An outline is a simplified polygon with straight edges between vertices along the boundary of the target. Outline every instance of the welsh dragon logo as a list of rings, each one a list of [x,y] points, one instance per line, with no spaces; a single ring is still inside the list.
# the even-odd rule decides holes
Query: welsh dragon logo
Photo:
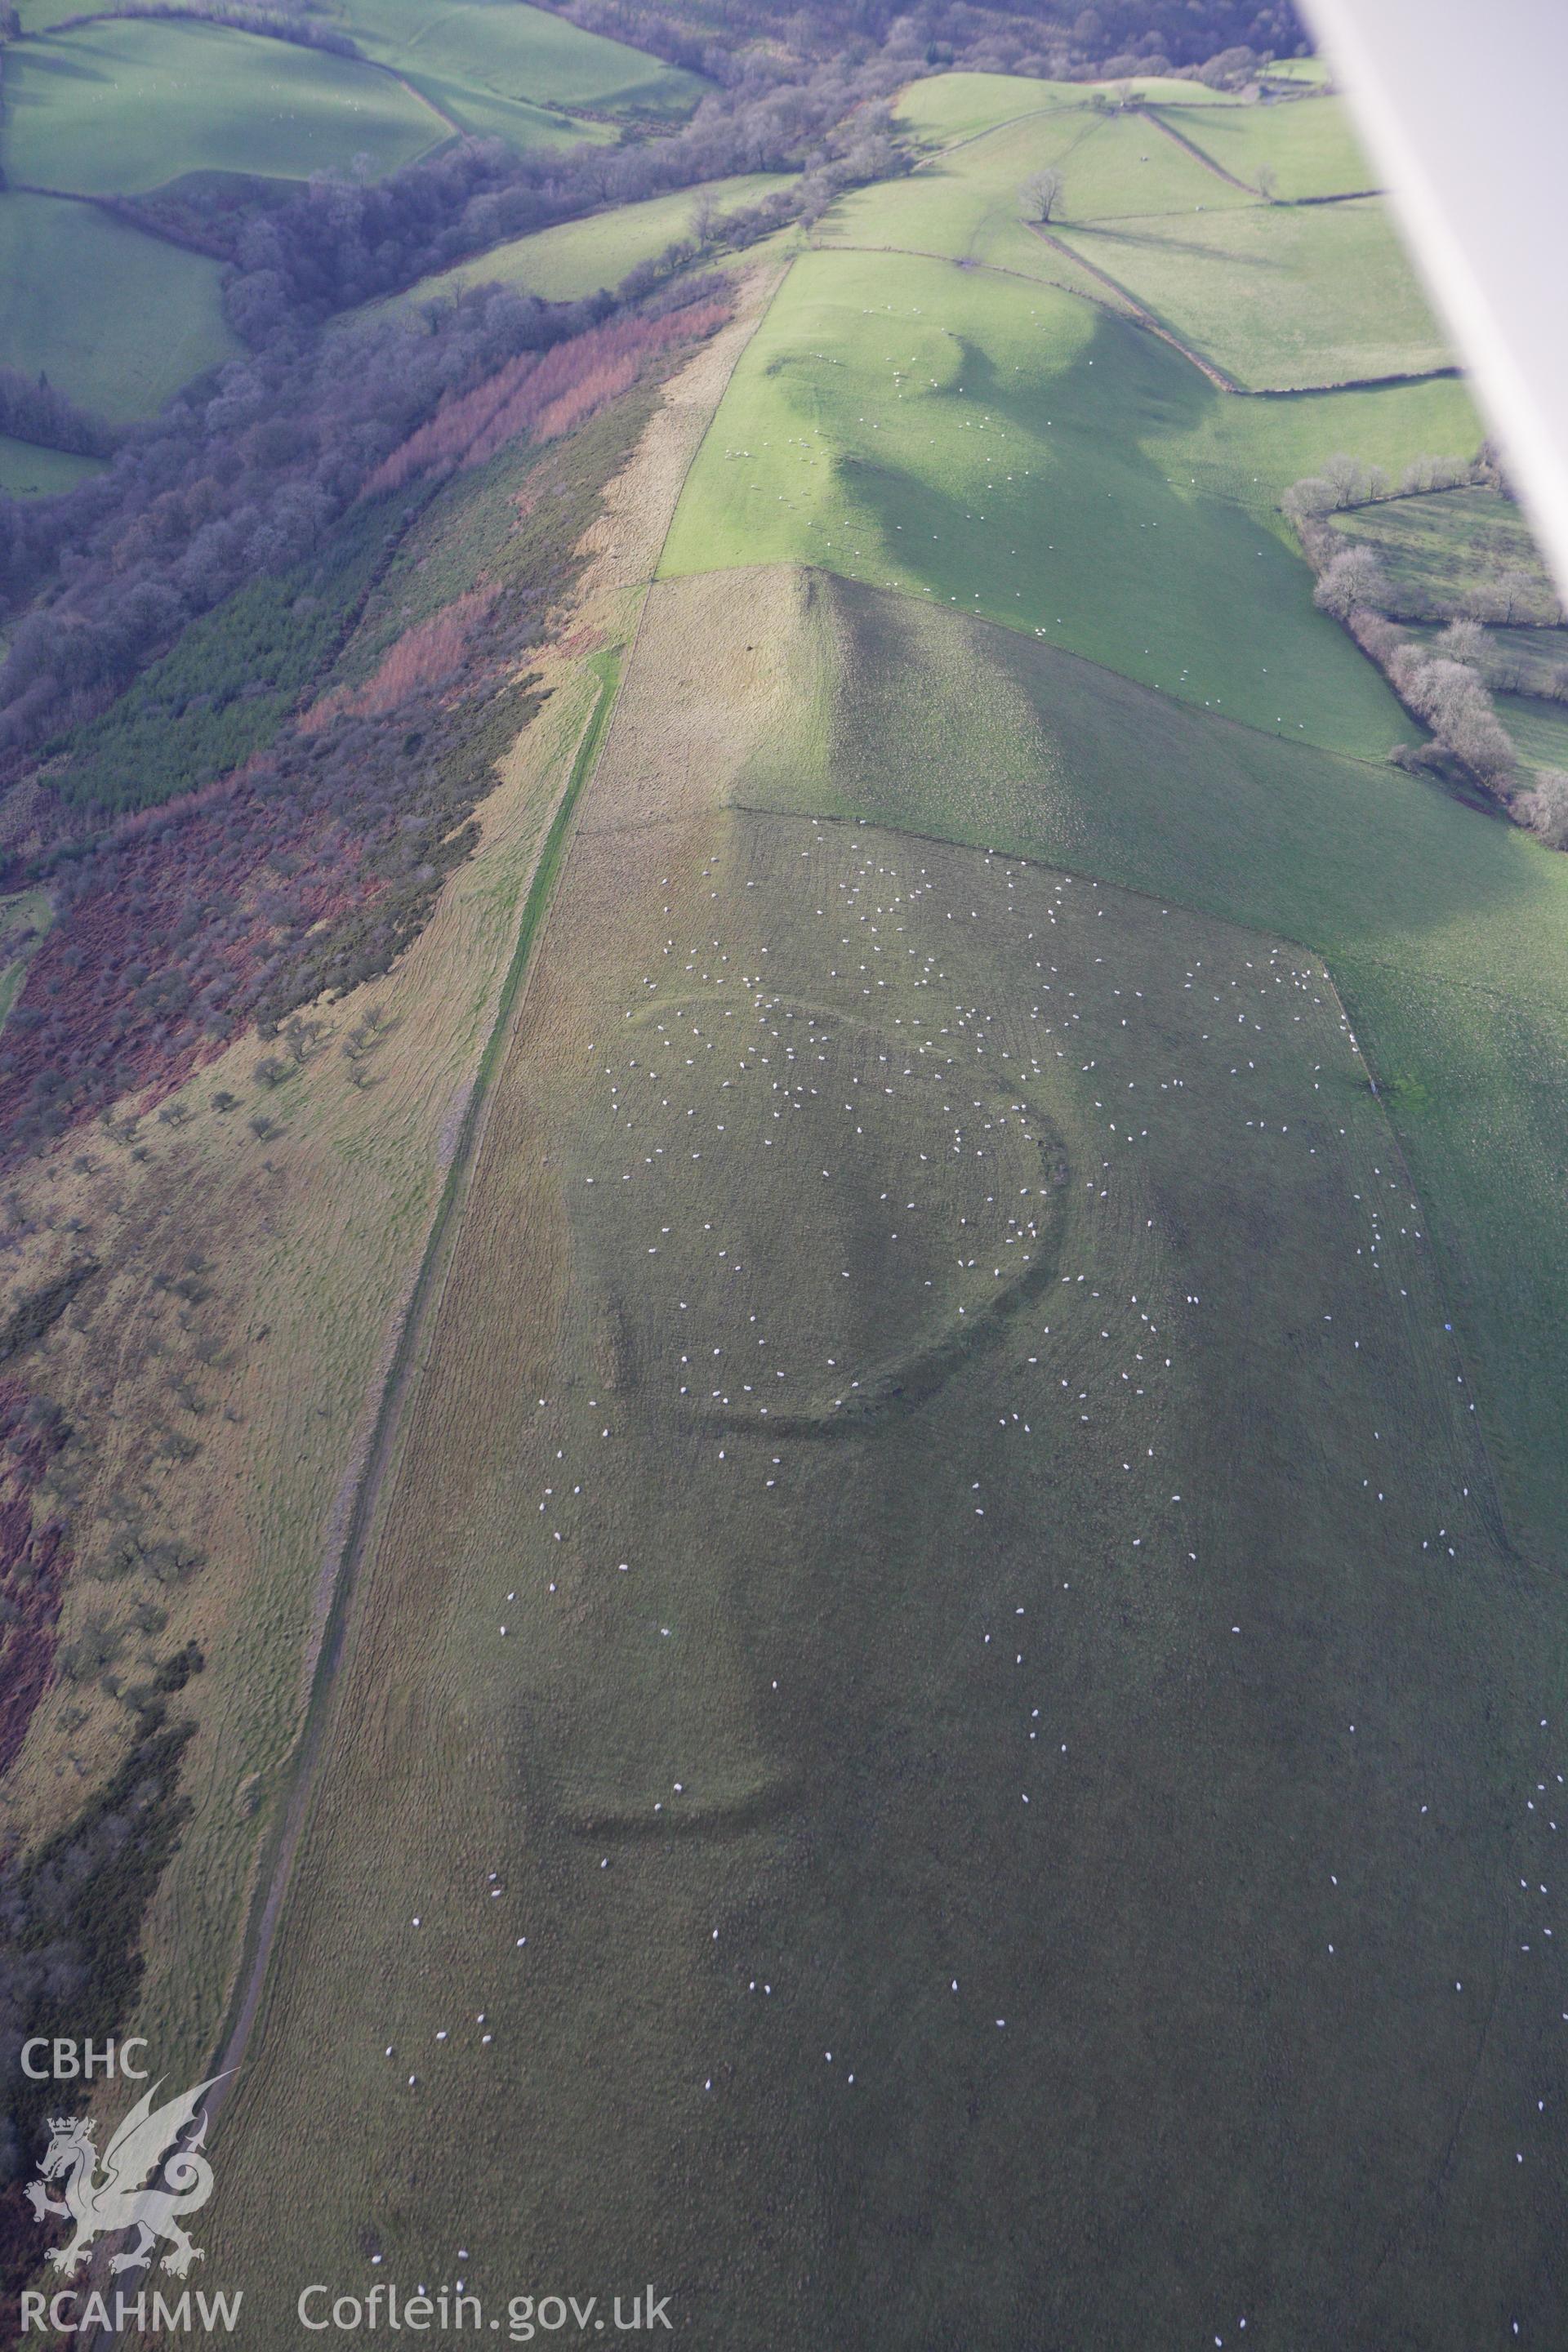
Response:
[[[192,2242],[180,2218],[205,2206],[215,2182],[211,2164],[201,2151],[207,2120],[204,2113],[190,2137],[183,2140],[216,2076],[153,2109],[159,2084],[148,2090],[117,2128],[100,2159],[90,2119],[50,2118],[51,2137],[37,2179],[25,2189],[37,2221],[53,2215],[73,2221],[76,2233],[68,2245],[48,2251],[47,2262],[68,2277],[85,2261],[96,2239],[135,2230],[136,2243],[110,2259],[111,2273],[149,2266],[156,2242],[169,2242],[161,2268],[182,2277],[205,2251]],[[62,2182],[62,2197],[50,2199],[46,2183]]]

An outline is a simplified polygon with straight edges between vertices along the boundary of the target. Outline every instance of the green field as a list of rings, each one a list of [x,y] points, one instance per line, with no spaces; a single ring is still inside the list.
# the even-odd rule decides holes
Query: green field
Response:
[[[1527,696],[1555,695],[1559,684],[1568,677],[1568,629],[1558,627],[1496,625],[1487,628],[1489,658],[1496,666],[1500,683]]]
[[[1023,219],[1022,187],[1032,173],[1049,165],[1060,170],[1064,184],[1057,223],[1190,212],[1202,204],[1245,205],[1251,199],[1215,178],[1203,164],[1136,115],[1110,115],[1065,104],[966,141],[928,161],[908,178],[873,184],[840,198],[816,233],[822,245],[925,252],[1050,282],[1062,278],[1064,258]]]
[[[1170,116],[1171,125],[1222,169],[1254,188],[1266,168],[1274,174],[1276,199],[1287,203],[1365,194],[1377,186],[1377,177],[1357,141],[1342,100],[1324,96],[1247,106],[1186,108]]]
[[[193,171],[217,170],[298,179],[322,169],[346,170],[363,153],[378,173],[407,163],[450,134],[448,125],[390,76],[351,59],[205,24],[122,19],[26,40],[6,50],[6,119],[0,152],[9,179],[45,188],[89,194],[142,194]]]
[[[422,279],[384,308],[409,309],[478,284],[501,283],[554,300],[570,300],[604,288],[614,289],[635,265],[656,257],[668,245],[689,233],[694,206],[705,194],[727,212],[738,209],[788,184],[787,175],[758,173],[717,180],[639,204],[616,207],[510,241],[453,268]]]
[[[29,372],[43,370],[72,399],[119,422],[151,414],[187,380],[241,349],[222,316],[219,264],[140,233],[81,203],[9,192],[0,194],[0,354],[6,363]]]
[[[1061,235],[1074,251],[1114,279],[1157,320],[1247,391],[1310,389],[1430,373],[1449,364],[1449,354],[1378,198],[1322,206],[1256,205],[1219,211],[1212,207],[1180,223],[1148,220],[1121,228],[1067,226]]]
[[[1480,1376],[1477,1390],[1517,1537],[1548,1557],[1568,1508],[1568,1465],[1552,1433],[1568,1413],[1568,1381],[1558,1335],[1568,1308],[1568,1247],[1559,1207],[1568,1171],[1560,1116],[1568,1057],[1568,862],[1413,777],[1331,757],[1184,707],[1037,643],[899,595],[823,580],[796,698],[832,716],[758,755],[736,792],[747,804],[870,821],[1028,856],[1309,943],[1327,959],[1380,1080],[1437,1238],[1463,1351]],[[741,627],[759,591],[741,574],[731,587]]]
[[[1085,84],[958,69],[917,80],[900,96],[897,110],[900,126],[919,141],[937,146],[946,146],[985,134],[1021,117],[1039,115],[1062,106],[1080,110],[1090,101]],[[1235,102],[1200,85],[1159,78],[1138,78],[1127,86],[1145,101],[1163,107],[1199,103],[1205,108]]]
[[[1488,487],[1468,486],[1454,489],[1381,501],[1330,516],[1331,527],[1353,542],[1372,547],[1397,593],[1394,611],[1455,608],[1470,593],[1492,586],[1504,572],[1524,573],[1529,584],[1520,592],[1524,607],[1515,618],[1542,620],[1557,611],[1555,593],[1520,507]]]
[[[1045,280],[1063,280],[1063,256],[1021,221],[1020,190],[1032,172],[1054,166],[1063,179],[1051,236],[1101,276],[1071,287],[1139,307],[1245,389],[1288,390],[1427,373],[1447,364],[1447,351],[1378,201],[1306,206],[1264,205],[1228,182],[1160,126],[1163,121],[1250,187],[1265,161],[1276,170],[1281,196],[1365,184],[1338,100],[1327,98],[1249,106],[1221,102],[1198,84],[1166,84],[1160,118],[1100,111],[1068,87],[981,76],[952,76],[917,84],[901,103],[904,120],[942,149],[908,180],[872,187],[841,200],[822,227],[822,242],[928,252]]]
[[[1286,486],[1344,446],[1401,464],[1425,448],[1473,448],[1480,435],[1463,386],[1448,381],[1307,402],[1265,404],[1226,398],[1168,346],[1063,293],[920,258],[817,251],[798,259],[743,358],[691,474],[663,560],[668,574],[750,562],[807,562],[1003,622],[1194,703],[1331,749],[1380,760],[1410,726],[1388,689],[1336,625],[1310,609],[1310,577],[1275,509]]]
[[[87,476],[100,469],[100,461],[25,442],[0,433],[0,490],[13,497],[49,496],[68,490]]]
[[[1568,772],[1568,709],[1563,703],[1525,693],[1500,691],[1493,697],[1499,716],[1527,762],[1534,766],[1555,768]]]
[[[657,589],[497,1094],[381,1539],[357,1601],[336,1716],[261,2027],[221,2138],[229,2186],[208,2258],[247,2292],[463,2274],[487,2299],[561,2278],[657,2280],[684,2340],[716,2352],[951,2344],[1161,2345],[1249,2327],[1262,2343],[1391,2342],[1394,2315],[1479,2326],[1480,2293],[1399,2227],[1441,2162],[1453,2204],[1494,2206],[1523,2265],[1557,2227],[1550,2175],[1511,2164],[1554,2026],[1498,1935],[1531,1907],[1507,1895],[1541,1678],[1504,1556],[1420,1213],[1320,961],[1280,941],[1058,872],[886,831],[734,809],[814,744],[805,683],[858,602],[971,639],[992,635],[858,592],[784,641],[776,597],[693,581]],[[871,709],[832,697],[831,771],[847,803],[886,765]],[[947,681],[929,669],[868,673],[881,709]],[[952,805],[975,772],[940,761]]]
[[[581,29],[562,17],[515,0],[467,0],[467,5],[446,5],[444,0],[342,0],[339,19],[367,53],[389,63],[459,110],[487,100],[523,105],[548,127],[552,111],[677,115],[689,111],[710,85],[635,47]],[[574,126],[574,136],[588,135],[583,126]]]
[[[1266,79],[1321,87],[1332,84],[1332,73],[1327,60],[1317,55],[1284,59],[1278,59],[1266,68]]]

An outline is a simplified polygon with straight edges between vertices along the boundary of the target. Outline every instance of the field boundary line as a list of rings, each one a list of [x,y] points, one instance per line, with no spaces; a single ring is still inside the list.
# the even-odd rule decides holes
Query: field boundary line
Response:
[[[1175,143],[1218,177],[1256,198],[1260,203],[1285,209],[1347,203],[1384,194],[1383,188],[1374,187],[1293,197],[1271,196],[1232,173],[1165,118],[1158,107],[1148,107],[1144,113]]]
[[[526,992],[524,986],[562,866],[576,807],[603,740],[605,718],[624,672],[604,673],[524,898],[519,929],[489,1036],[479,1057],[452,1156],[397,1335],[344,1536],[328,1577],[331,1590],[300,1738],[289,1767],[287,1797],[262,1853],[216,2062],[226,2080],[216,2084],[207,2105],[216,2120],[260,2010],[275,1937],[293,1879],[293,1864],[313,1807],[314,1774],[329,1730],[329,1698],[343,1655],[351,1601],[375,1525],[386,1473],[396,1459],[406,1395],[421,1364],[420,1340],[440,1303],[469,1177],[483,1139],[495,1076]]]
[[[1109,272],[1050,232],[1042,223],[1025,223],[1026,227],[1043,243],[1091,275],[1110,289],[1130,310],[1135,322],[1165,341],[1223,393],[1245,396],[1247,389],[1186,343],[1163,320]]]
[[[1178,147],[1218,178],[1262,203],[1269,201],[1260,189],[1242,180],[1231,173],[1166,121],[1158,108],[1152,107],[1145,110],[1147,117]]]
[[[902,255],[936,261],[963,270],[979,270],[1032,286],[1047,286],[1094,304],[1098,308],[1164,341],[1225,391],[1243,400],[1282,401],[1314,399],[1327,394],[1369,390],[1460,377],[1462,370],[1454,362],[1414,372],[1299,386],[1247,386],[1226,377],[1214,363],[1202,359],[1106,270],[1037,224],[1019,223],[1087,275],[1096,278],[1118,298],[1114,303],[1082,287],[1049,276],[1037,277],[1002,264],[900,245],[871,245],[837,240],[814,240],[807,251]],[[1145,214],[1138,218],[1164,219],[1174,215]],[[1107,234],[1101,223],[1085,226]]]

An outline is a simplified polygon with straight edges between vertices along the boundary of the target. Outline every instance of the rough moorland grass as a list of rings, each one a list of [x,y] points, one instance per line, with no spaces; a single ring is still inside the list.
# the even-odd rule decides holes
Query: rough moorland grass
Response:
[[[1276,196],[1284,202],[1364,194],[1377,187],[1378,176],[1356,139],[1341,99],[1328,95],[1248,106],[1188,107],[1171,114],[1172,126],[1224,170],[1255,188],[1266,169],[1273,173]]]
[[[798,259],[736,373],[688,485],[665,555],[668,574],[739,563],[802,560],[987,616],[1088,656],[1167,692],[1274,731],[1380,760],[1410,726],[1383,682],[1335,625],[1311,609],[1310,574],[1276,510],[1283,488],[1341,447],[1375,448],[1382,462],[1402,463],[1425,449],[1472,447],[1480,436],[1463,386],[1450,382],[1307,402],[1258,404],[1224,396],[1166,344],[1062,293],[917,257],[819,252]]]
[[[9,177],[46,188],[90,194],[144,193],[190,171],[215,169],[299,179],[325,167],[344,170],[362,153],[378,173],[410,161],[450,133],[436,114],[393,79],[359,61],[205,24],[131,20],[108,22],[27,40],[7,50],[5,127],[0,152]]]
[[[1561,1211],[1564,1167],[1561,1114],[1568,1063],[1568,861],[1396,770],[1373,771],[1185,709],[1043,646],[900,596],[825,579],[812,607],[815,650],[797,658],[833,719],[826,739],[816,719],[753,756],[736,793],[750,803],[877,822],[1028,855],[1308,942],[1328,959],[1386,1098],[1436,1234],[1457,1330],[1504,1486],[1511,1530],[1539,1559],[1552,1557],[1568,1508],[1568,1465],[1554,1433],[1568,1417],[1568,1381],[1560,1334],[1568,1312],[1568,1244]],[[742,577],[731,583],[730,627],[751,637],[763,610]],[[701,627],[715,665],[722,660],[722,614],[705,604]],[[692,581],[659,591],[686,596],[705,584]],[[769,597],[774,635],[787,632]]]
[[[9,364],[29,372],[40,370],[78,403],[121,421],[153,413],[180,384],[241,349],[222,318],[219,264],[127,227],[86,204],[8,192],[0,194],[0,351]]]
[[[487,2298],[554,2277],[656,2278],[685,2341],[740,2352],[855,2344],[1167,2344],[1236,2315],[1285,2344],[1384,2340],[1391,2315],[1477,2322],[1553,2240],[1552,2171],[1511,2165],[1522,2123],[1491,2095],[1540,2075],[1555,2004],[1499,1956],[1533,1755],[1538,1632],[1501,1559],[1418,1212],[1317,959],[1156,902],[875,829],[697,810],[715,781],[664,639],[591,790],[483,1146],[383,1532],[357,1598],[333,1724],[260,2027],[219,2136],[228,2190],[208,2230],[209,2263],[283,2325],[302,2280],[428,2276],[436,2248]],[[1391,2239],[1445,2158],[1450,2214],[1500,2198],[1483,2263]],[[739,631],[687,646],[700,710],[771,658]],[[627,825],[660,710],[686,796],[662,826]],[[1289,1981],[1289,2029],[1257,1988]]]
[[[100,460],[47,448],[0,434],[0,491],[16,498],[54,495],[70,489],[79,480],[101,468]]]
[[[756,173],[723,178],[635,205],[620,206],[521,237],[423,279],[371,315],[394,308],[407,310],[477,284],[501,283],[554,300],[570,300],[604,288],[614,289],[633,267],[659,254],[668,244],[689,234],[694,205],[707,195],[724,212],[735,210],[787,184],[787,174]]]
[[[1184,221],[1140,221],[1119,227],[1067,227],[1061,234],[1073,251],[1111,278],[1156,319],[1248,392],[1292,392],[1426,373],[1450,364],[1450,355],[1378,197],[1340,205],[1256,205],[1218,212],[1211,208]]]
[[[454,5],[440,0],[342,0],[341,19],[369,54],[384,58],[417,80],[427,73],[444,87],[550,109],[665,114],[688,112],[710,86],[700,77],[674,68],[634,47],[583,30],[559,16],[513,0],[467,0]]]
[[[1466,486],[1456,489],[1383,501],[1331,516],[1330,524],[1350,541],[1371,546],[1396,587],[1437,605],[1458,604],[1468,592],[1487,587],[1503,572],[1523,572],[1531,586],[1526,604],[1533,602],[1535,618],[1555,608],[1555,593],[1520,507],[1488,487]]]

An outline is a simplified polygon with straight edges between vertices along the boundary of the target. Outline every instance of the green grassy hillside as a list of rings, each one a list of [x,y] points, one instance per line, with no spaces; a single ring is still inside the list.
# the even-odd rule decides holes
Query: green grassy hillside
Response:
[[[1377,198],[1368,198],[1332,205],[1206,207],[1190,219],[1142,221],[1118,227],[1068,226],[1061,234],[1075,254],[1105,272],[1160,321],[1247,391],[1292,391],[1427,373],[1451,363],[1448,351]]]
[[[219,264],[136,231],[85,204],[9,192],[0,194],[0,354],[6,363],[29,372],[42,370],[77,402],[119,421],[150,414],[184,382],[240,349],[222,316]]]
[[[1560,1115],[1568,1066],[1568,862],[1413,777],[1341,760],[1184,707],[1037,643],[886,592],[825,580],[814,605],[816,700],[832,714],[753,757],[736,793],[747,803],[864,820],[1026,855],[1309,943],[1328,961],[1379,1081],[1439,1244],[1439,1263],[1517,1532],[1546,1557],[1568,1511],[1568,1465],[1552,1433],[1568,1416],[1568,1380],[1558,1334],[1568,1313],[1568,1246],[1560,1209],[1568,1166]],[[755,608],[744,575],[734,583],[738,633]]]
[[[1261,106],[1218,102],[1201,84],[1165,85],[1177,100],[1151,112],[1107,110],[1100,93],[1001,77],[955,76],[916,84],[900,103],[910,133],[935,150],[908,180],[865,189],[842,199],[822,226],[820,242],[944,255],[1139,306],[1238,384],[1252,390],[1290,390],[1428,373],[1447,363],[1447,351],[1378,202],[1323,205],[1265,204],[1257,191],[1266,165],[1282,199],[1366,187],[1368,177],[1336,99],[1321,97]],[[1061,176],[1047,238],[1026,223],[1023,190],[1032,174],[1049,167]],[[1063,250],[1101,275],[1077,277]]]
[[[710,811],[709,720],[776,656],[739,628],[684,639],[649,616],[602,795],[589,794],[482,1152],[384,1538],[368,1585],[264,2023],[223,2137],[230,2190],[208,2236],[213,2263],[258,2298],[289,2277],[427,2276],[434,2245],[487,2297],[526,2277],[653,2275],[689,2342],[740,2352],[855,2344],[1165,2344],[1176,2334],[1349,2342],[1338,2315],[1478,2313],[1478,2283],[1387,2242],[1441,2161],[1455,2201],[1497,2196],[1510,2246],[1539,2251],[1556,2224],[1549,2179],[1513,2166],[1551,2028],[1499,1941],[1531,1906],[1498,1890],[1531,1751],[1519,1708],[1531,1629],[1510,1589],[1419,1213],[1319,961],[1279,942],[1068,877],[872,828]],[[688,782],[644,825],[653,742]]]
[[[425,278],[386,307],[411,308],[476,284],[500,282],[556,300],[570,300],[602,288],[614,289],[637,264],[655,257],[669,244],[689,233],[694,206],[706,196],[726,212],[747,205],[787,183],[787,174],[754,173],[717,180],[636,205],[619,206],[510,241],[445,271]]]
[[[1288,484],[1342,446],[1399,463],[1428,448],[1473,448],[1480,434],[1463,386],[1447,381],[1309,403],[1265,404],[1226,398],[1162,342],[1060,291],[911,257],[820,252],[798,259],[742,362],[692,473],[664,555],[667,574],[745,562],[804,561],[987,617],[1100,661],[1166,693],[1274,732],[1379,760],[1410,727],[1390,692],[1334,623],[1310,608],[1310,576],[1274,509]]]
[[[68,489],[86,476],[99,469],[99,461],[25,442],[0,434],[0,489],[14,497],[48,496]]]
[[[898,100],[900,127],[931,146],[947,146],[984,134],[1021,117],[1043,114],[1061,106],[1080,110],[1090,98],[1085,84],[967,70],[957,70],[914,81]],[[1235,102],[1200,85],[1152,77],[1134,79],[1127,88],[1162,107],[1192,103],[1207,107]]]
[[[6,117],[0,152],[9,178],[46,188],[91,194],[145,193],[189,172],[212,169],[300,179],[326,167],[346,170],[359,153],[379,173],[406,163],[449,134],[449,126],[391,77],[353,59],[205,24],[129,20],[101,23],[13,45],[6,57]]]
[[[708,86],[699,76],[679,70],[641,50],[584,30],[558,15],[512,0],[341,0],[340,19],[367,52],[395,64],[418,84],[426,75],[441,89],[523,102],[533,108],[663,114],[689,112]]]
[[[1288,203],[1364,194],[1378,185],[1376,174],[1357,141],[1341,99],[1328,96],[1247,106],[1189,107],[1159,115],[1219,167],[1256,189],[1265,170],[1272,173],[1278,200]]]
[[[960,142],[928,161],[907,179],[870,185],[841,198],[823,224],[818,240],[825,245],[887,248],[941,255],[1047,281],[1061,278],[1063,257],[1023,219],[1023,188],[1031,173],[1049,166],[1062,173],[1059,221],[1087,221],[1171,213],[1191,214],[1201,203],[1242,205],[1253,200],[1218,180],[1197,160],[1140,117],[1100,113],[1089,107],[1062,105]]]

